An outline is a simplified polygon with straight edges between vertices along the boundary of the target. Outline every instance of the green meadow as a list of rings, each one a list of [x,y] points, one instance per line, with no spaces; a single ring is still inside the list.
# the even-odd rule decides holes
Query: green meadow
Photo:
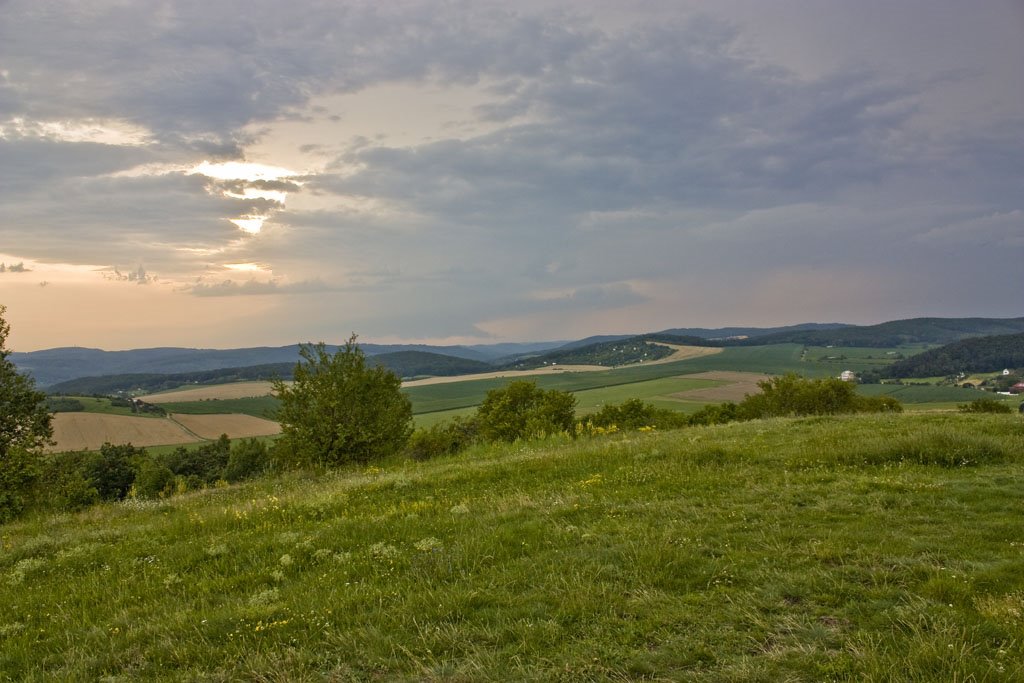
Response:
[[[31,517],[1,527],[0,680],[357,681],[1018,681],[1024,679],[1024,547],[1020,515],[1024,507],[1024,424],[1018,415],[903,414],[757,421],[668,432],[476,447],[453,457],[421,462],[399,459],[329,472],[300,472],[158,500],[99,505],[80,513]]]

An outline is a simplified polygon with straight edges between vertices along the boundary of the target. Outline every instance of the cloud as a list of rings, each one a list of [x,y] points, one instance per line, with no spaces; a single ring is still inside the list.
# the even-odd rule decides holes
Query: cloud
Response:
[[[1019,256],[1024,116],[1017,73],[1005,65],[1022,52],[1000,9],[989,15],[944,2],[875,12],[837,2],[814,14],[800,4],[657,2],[633,4],[536,0],[510,10],[499,2],[302,2],[287,11],[268,1],[182,2],[153,6],[103,0],[49,5],[10,0],[0,31],[0,242],[32,264],[89,264],[191,300],[236,297],[242,307],[287,302],[289,321],[316,330],[332,325],[394,335],[484,334],[488,321],[517,319],[518,330],[540,330],[599,324],[601,313],[652,326],[713,325],[714,304],[699,308],[703,321],[671,320],[681,309],[651,289],[701,288],[703,297],[727,310],[760,280],[784,284],[763,290],[759,307],[800,312],[792,291],[837,271],[853,289],[857,271],[874,282],[932,282],[946,301],[994,301],[982,289]],[[869,311],[879,292],[865,283],[846,310]],[[266,264],[257,278],[224,277],[230,263]],[[261,176],[227,173],[254,163],[289,171]]]
[[[280,283],[275,280],[252,280],[238,281],[228,279],[213,283],[200,282],[187,287],[188,292],[196,296],[205,297],[242,296],[256,295],[301,294],[336,291],[337,287],[332,287],[319,280],[314,280],[292,283]]]

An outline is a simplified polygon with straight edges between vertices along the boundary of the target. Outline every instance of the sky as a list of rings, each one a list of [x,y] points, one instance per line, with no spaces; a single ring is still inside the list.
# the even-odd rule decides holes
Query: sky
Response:
[[[907,317],[1024,316],[1024,3],[1019,0],[564,0],[488,1],[0,0],[0,300],[12,332],[6,346],[20,352],[68,345],[120,349],[162,346],[222,348],[344,340],[353,332],[367,342],[480,343],[568,339],[680,327],[771,326],[808,322],[875,323]]]

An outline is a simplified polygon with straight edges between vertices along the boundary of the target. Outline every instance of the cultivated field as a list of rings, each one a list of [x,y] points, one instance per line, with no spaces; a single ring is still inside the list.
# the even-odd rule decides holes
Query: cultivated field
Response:
[[[182,389],[148,395],[140,397],[143,401],[155,404],[217,399],[233,399],[266,396],[271,394],[272,388],[271,382],[265,381],[253,381],[249,382],[239,382]]]
[[[99,449],[104,443],[124,444],[129,443],[138,446],[193,443],[198,440],[180,425],[172,420],[96,413],[57,413],[53,419],[55,445],[47,449],[52,452]]]
[[[684,400],[706,402],[741,401],[748,394],[752,395],[760,392],[757,382],[768,380],[770,375],[746,372],[710,371],[684,376],[688,379],[698,379],[709,380],[724,383],[716,386],[686,390],[672,394],[672,397]]]
[[[60,452],[99,449],[104,443],[121,444],[129,443],[138,447],[195,443],[204,439],[216,439],[225,432],[230,438],[266,436],[280,433],[280,426],[276,422],[249,415],[239,414],[193,415],[176,414],[169,418],[140,417],[82,412],[55,414],[53,420],[55,444],[46,449],[50,452]]]
[[[555,365],[529,370],[514,371],[510,370],[454,376],[434,377],[403,382],[403,387],[412,387],[500,378],[517,379],[521,378],[583,372],[609,372],[617,369],[599,365]],[[702,357],[721,353],[723,348],[699,347],[657,343],[675,350],[673,354],[661,359],[622,367],[623,369],[644,366],[656,365]]]
[[[172,414],[172,419],[179,423],[194,434],[205,439],[217,439],[220,435],[225,434],[230,438],[239,438],[274,435],[280,433],[280,425],[276,422],[249,415],[241,414],[201,415],[179,414]]]

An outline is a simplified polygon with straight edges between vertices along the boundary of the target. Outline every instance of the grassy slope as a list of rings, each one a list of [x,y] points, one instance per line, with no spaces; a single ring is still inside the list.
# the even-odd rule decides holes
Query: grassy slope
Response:
[[[576,443],[495,447],[428,463],[393,461],[376,468],[323,475],[295,475],[144,505],[110,505],[77,514],[23,521],[3,527],[0,575],[8,595],[0,604],[0,678],[11,680],[624,680],[628,679],[761,681],[796,680],[912,681],[959,680],[1012,681],[1024,678],[1024,548],[1019,515],[1024,503],[1024,426],[1017,416],[907,415],[757,422],[650,435],[633,434]],[[941,466],[944,457],[971,467]]]

